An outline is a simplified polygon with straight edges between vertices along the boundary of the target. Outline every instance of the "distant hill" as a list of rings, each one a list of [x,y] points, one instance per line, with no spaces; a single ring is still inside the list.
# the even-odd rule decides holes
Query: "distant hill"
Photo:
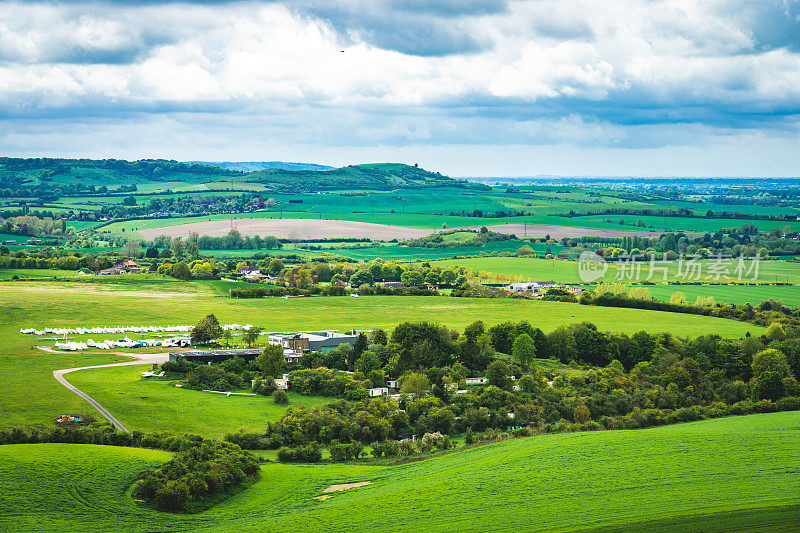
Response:
[[[352,165],[325,171],[295,171],[279,169],[267,169],[246,175],[242,180],[261,183],[273,190],[288,190],[300,192],[307,192],[321,190],[388,190],[405,188],[454,187],[481,187],[463,180],[457,180],[438,173],[430,172],[416,166],[394,163]]]
[[[320,171],[333,169],[335,167],[310,163],[274,161],[264,161],[260,162],[256,161],[248,162],[218,162],[188,161],[187,164],[194,164],[217,167],[228,170],[250,173],[268,169],[278,169],[294,171]]]
[[[114,159],[96,160],[92,159],[32,158],[0,158],[0,184],[6,187],[27,183],[35,186],[45,182],[56,184],[77,183],[83,185],[110,185],[115,183],[126,184],[147,181],[161,182],[166,181],[215,181],[221,177],[238,176],[243,173],[213,166],[181,163],[173,160],[149,159],[130,161]]]

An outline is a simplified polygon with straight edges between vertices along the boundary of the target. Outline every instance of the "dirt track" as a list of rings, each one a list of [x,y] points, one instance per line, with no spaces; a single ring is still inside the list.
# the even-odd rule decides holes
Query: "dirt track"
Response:
[[[366,237],[376,240],[388,241],[394,239],[420,238],[435,232],[433,228],[425,229],[340,220],[298,219],[246,219],[230,221],[226,220],[203,221],[160,228],[139,230],[140,234],[149,241],[162,234],[171,237],[187,237],[191,233],[217,237],[226,235],[233,226],[244,236],[274,236],[280,238],[302,239],[313,238],[361,238]],[[556,240],[566,237],[597,236],[606,237],[636,236],[651,237],[660,235],[664,232],[590,229],[576,227],[544,225],[507,224],[509,225],[486,225],[489,230],[502,233],[513,234],[521,238],[526,236],[540,238],[547,235]],[[466,227],[470,229],[480,229],[480,225]]]

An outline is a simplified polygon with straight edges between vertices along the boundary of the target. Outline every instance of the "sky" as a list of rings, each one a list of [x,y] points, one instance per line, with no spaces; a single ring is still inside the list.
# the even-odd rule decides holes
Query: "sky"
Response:
[[[316,0],[237,2],[227,1],[0,1],[0,155],[22,157],[163,158],[181,160],[296,161],[335,165],[388,161],[410,163],[453,176],[800,176],[800,0],[437,0]]]

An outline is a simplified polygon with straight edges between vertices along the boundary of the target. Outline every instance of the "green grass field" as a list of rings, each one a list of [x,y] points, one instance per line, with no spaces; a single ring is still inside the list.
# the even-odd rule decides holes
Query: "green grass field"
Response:
[[[581,283],[577,261],[508,257],[477,257],[460,259],[445,259],[434,263],[442,267],[455,265],[470,268],[477,272],[482,270],[492,274],[499,273],[506,275],[520,275],[532,281],[552,280],[567,283]],[[760,261],[755,283],[800,283],[800,263],[776,260]],[[711,267],[716,261],[709,259],[696,262],[700,265],[700,282],[722,282],[739,283],[736,270],[738,263],[732,260],[727,260],[721,263],[728,274],[721,274],[718,279]],[[630,263],[610,262],[604,276],[597,281],[613,281],[634,282],[638,275],[630,270]],[[678,275],[678,261],[668,262],[667,282],[695,281],[694,271],[688,276]],[[636,263],[639,272],[638,279],[646,282],[650,271],[650,262]],[[744,270],[741,283],[754,283],[751,279],[757,273],[753,269],[749,274]],[[660,283],[663,279],[663,271],[654,269],[651,281]],[[747,259],[744,263],[746,269],[750,269],[753,263]],[[688,269],[685,260],[683,274]]]
[[[654,298],[668,302],[674,292],[679,291],[684,293],[688,302],[693,304],[698,296],[709,297],[714,297],[717,302],[723,301],[727,303],[749,303],[756,305],[760,302],[770,298],[781,302],[788,307],[800,306],[800,286],[796,285],[788,286],[716,285],[653,285],[647,286]]]
[[[36,349],[36,345],[53,346],[54,340],[19,334],[20,327],[116,325],[194,324],[207,313],[214,313],[222,323],[251,323],[272,331],[391,328],[401,321],[429,320],[460,329],[476,320],[485,320],[489,325],[506,320],[526,320],[548,332],[559,325],[587,320],[596,323],[601,330],[633,332],[643,329],[653,332],[669,331],[686,337],[715,332],[728,337],[742,337],[747,331],[759,336],[763,328],[740,322],[707,317],[630,309],[613,309],[562,303],[495,299],[477,299],[441,297],[399,297],[377,296],[357,298],[333,297],[233,300],[226,297],[228,288],[238,284],[220,281],[186,283],[159,277],[137,279],[132,275],[106,279],[94,278],[92,282],[62,281],[1,282],[0,291],[0,383],[9,384],[0,398],[0,425],[8,426],[50,422],[62,412],[81,412],[90,406],[53,380],[52,371],[57,369],[117,362],[125,359],[112,354],[66,353],[52,354]],[[132,403],[129,411],[135,423],[147,427],[174,424],[175,429],[203,421],[189,410],[185,420],[145,420],[158,409],[147,407],[147,400],[168,402],[172,394],[182,393],[187,400],[195,393],[158,389],[162,384],[134,383],[128,395]],[[252,427],[251,411],[243,411],[224,428]],[[116,407],[122,395],[117,394],[106,407]],[[138,387],[150,387],[151,393],[133,393]],[[223,397],[207,399],[222,406]],[[257,412],[262,404],[254,404],[252,412]],[[124,373],[113,379],[130,379]],[[142,412],[135,411],[134,405],[142,405]],[[105,402],[101,385],[98,392]]]
[[[136,366],[86,370],[70,373],[66,377],[73,384],[88,394],[111,412],[129,429],[146,432],[169,431],[176,433],[194,433],[218,438],[242,428],[252,432],[263,432],[267,421],[280,419],[287,407],[274,405],[271,397],[259,396],[232,396],[175,388],[168,381],[141,378],[141,373],[146,367]],[[289,392],[290,405],[303,404],[310,408],[333,400],[325,397],[311,397]]]
[[[662,531],[791,531],[800,523],[800,448],[796,444],[800,413],[790,412],[711,420],[644,430],[549,435],[519,439],[460,451],[441,457],[390,467],[335,464],[309,465],[264,464],[260,481],[213,508],[197,515],[170,515],[139,506],[125,493],[138,471],[167,456],[162,452],[83,445],[12,445],[0,447],[0,529],[34,531],[249,531],[265,529],[292,531],[397,530],[420,531],[482,530],[499,531],[657,530]],[[327,485],[371,480],[372,485],[337,493],[325,501],[314,500]]]

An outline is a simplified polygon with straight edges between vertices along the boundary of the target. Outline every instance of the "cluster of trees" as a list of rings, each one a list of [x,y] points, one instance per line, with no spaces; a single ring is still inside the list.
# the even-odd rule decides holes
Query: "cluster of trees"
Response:
[[[650,238],[637,236],[615,237],[582,237],[578,239],[565,238],[560,241],[562,245],[572,247],[571,253],[577,254],[585,250],[595,250],[607,259],[613,260],[622,257],[637,256],[642,260],[648,260],[653,254],[668,260],[676,260],[679,255],[690,256],[698,255],[705,258],[720,254],[736,257],[775,256],[800,254],[800,243],[797,239],[797,234],[788,225],[781,230],[775,229],[768,232],[759,232],[757,225],[745,224],[737,228],[724,228],[712,233],[706,233],[697,237],[691,237],[681,232],[664,234]],[[786,236],[795,237],[792,239],[783,238]]]
[[[421,238],[400,241],[400,244],[412,247],[437,248],[467,246],[482,246],[489,242],[496,242],[516,239],[515,235],[510,235],[503,233],[491,232],[485,226],[479,231],[475,230],[457,229],[435,233]],[[445,236],[456,233],[465,233],[467,232],[475,234],[467,239],[450,240],[446,240]]]
[[[227,491],[259,476],[259,467],[257,458],[234,444],[227,442],[204,440],[198,444],[179,451],[168,461],[157,468],[145,470],[134,487],[134,494],[148,501],[152,501],[162,510],[177,512],[188,510],[192,504],[214,495]]]
[[[795,326],[800,325],[800,308],[791,309],[773,300],[763,301],[757,308],[748,303],[740,304],[726,304],[722,302],[717,302],[711,297],[698,297],[694,305],[687,302],[683,293],[675,292],[668,303],[651,298],[649,291],[646,287],[636,287],[628,293],[606,292],[604,286],[609,284],[603,284],[595,291],[585,290],[577,301],[581,304],[614,307],[632,308],[703,315],[749,322],[763,326],[768,326],[774,322]]]
[[[142,472],[134,488],[134,494],[157,505],[162,510],[175,511],[200,510],[205,507],[209,497],[237,488],[259,476],[258,459],[231,442],[214,440],[191,434],[174,435],[169,433],[148,434],[137,431],[129,433],[116,430],[110,423],[98,424],[94,423],[88,426],[44,427],[8,428],[0,429],[0,444],[70,443],[149,448],[173,452],[173,458],[159,467]]]
[[[191,247],[193,243],[198,249],[207,250],[230,250],[247,249],[251,250],[272,249],[277,249],[282,248],[283,244],[274,236],[261,237],[260,235],[242,237],[241,233],[235,229],[231,229],[227,235],[221,237],[201,236],[195,233],[191,233],[183,243],[186,248]],[[153,241],[152,246],[156,248],[170,248],[174,240],[163,235],[156,237]]]
[[[13,269],[43,269],[76,270],[84,269],[93,270],[99,270],[111,267],[113,263],[112,259],[105,255],[83,254],[76,252],[69,255],[52,248],[44,248],[32,253],[27,253],[23,251],[9,252],[7,248],[4,250],[0,247],[0,268]]]
[[[27,215],[8,218],[0,218],[0,233],[30,236],[60,236],[65,234],[66,226],[63,219],[47,217],[41,218],[34,216]]]
[[[632,335],[598,331],[594,324],[584,323],[563,326],[546,335],[524,323],[504,323],[484,330],[492,346],[514,355],[510,358],[496,355],[485,370],[486,386],[466,387],[467,393],[455,394],[456,388],[465,389],[464,378],[471,372],[459,361],[443,367],[414,365],[400,375],[400,402],[385,398],[342,399],[310,410],[300,406],[289,410],[281,420],[269,424],[263,434],[251,436],[252,445],[269,448],[287,447],[284,460],[306,460],[290,450],[332,448],[347,458],[347,449],[359,450],[362,444],[378,443],[381,451],[385,443],[409,435],[468,433],[509,430],[520,427],[542,432],[640,428],[729,415],[800,409],[800,329],[774,324],[763,337],[727,340],[713,334],[686,340],[667,334],[652,335],[643,331]],[[426,342],[435,351],[428,328],[418,324],[400,326],[397,340],[406,340],[410,349]],[[364,378],[381,363],[371,347],[354,360],[353,382]],[[548,356],[572,364],[572,370],[546,372],[536,366],[534,357]],[[315,379],[337,375],[326,368],[292,373],[303,378],[303,387]],[[472,337],[483,329],[475,323],[468,328]],[[386,347],[397,344],[394,350],[401,356],[402,344],[387,341]],[[346,396],[348,391],[344,386],[339,396]]]
[[[452,211],[448,214],[451,216],[474,217],[479,218],[495,218],[530,216],[534,213],[531,211],[515,210],[506,210],[486,211],[479,209],[470,210]]]

